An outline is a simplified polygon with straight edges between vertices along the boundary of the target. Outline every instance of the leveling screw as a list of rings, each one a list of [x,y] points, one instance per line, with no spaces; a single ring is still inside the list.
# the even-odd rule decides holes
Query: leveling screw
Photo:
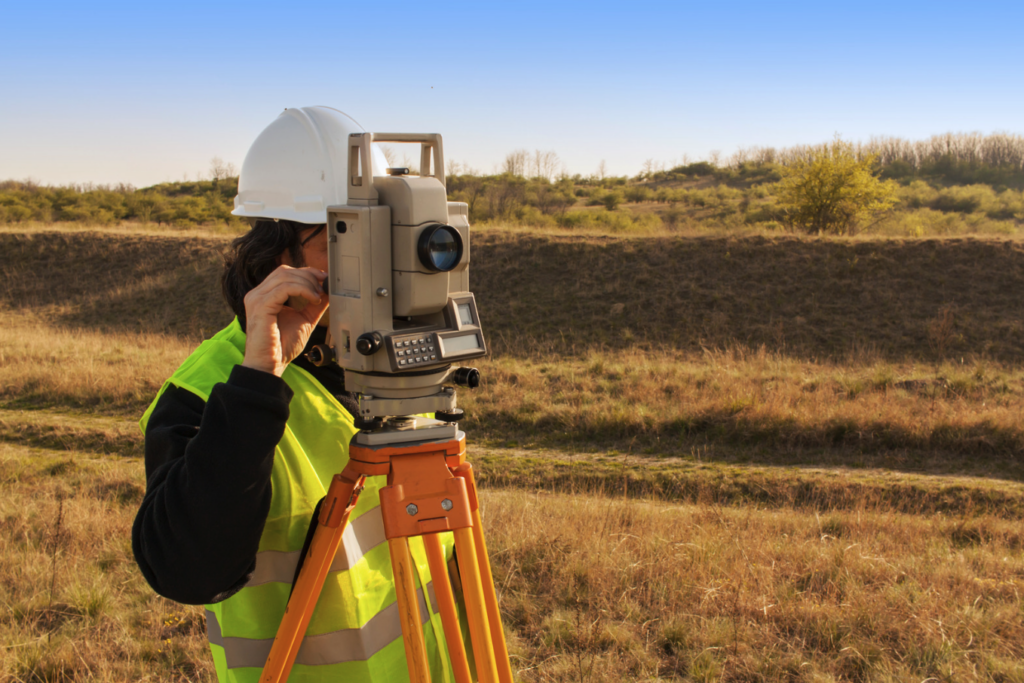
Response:
[[[418,514],[418,507],[414,504],[410,503],[406,508],[407,513],[412,516]]]
[[[441,506],[443,510],[448,511],[452,510],[453,506],[453,502],[449,499],[445,499],[441,501]]]

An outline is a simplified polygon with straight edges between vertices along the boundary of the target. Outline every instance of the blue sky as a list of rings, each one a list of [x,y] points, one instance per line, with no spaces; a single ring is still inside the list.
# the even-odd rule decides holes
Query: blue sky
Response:
[[[784,146],[825,141],[837,133],[852,141],[885,134],[917,139],[949,131],[1024,132],[1024,3],[863,2],[853,3],[650,2],[384,3],[312,2],[28,3],[5,0],[0,7],[0,178],[32,178],[45,183],[87,182],[149,184],[205,174],[214,155],[240,166],[250,142],[283,108],[323,103],[346,111],[370,130],[441,132],[448,157],[489,173],[515,148],[555,150],[570,173],[593,173],[603,159],[612,174],[636,174],[648,157],[667,164],[753,146]]]

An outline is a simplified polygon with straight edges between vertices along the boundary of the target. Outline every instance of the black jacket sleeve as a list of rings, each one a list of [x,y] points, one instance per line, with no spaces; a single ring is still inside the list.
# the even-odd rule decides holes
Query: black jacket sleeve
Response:
[[[197,604],[220,602],[244,587],[255,567],[255,556],[271,502],[271,477],[275,448],[284,433],[292,392],[283,380],[271,374],[236,365],[227,382],[214,386],[207,403],[184,388],[171,387],[162,395],[149,419],[145,437],[146,493],[132,529],[133,552],[142,573],[157,593],[180,603]]]

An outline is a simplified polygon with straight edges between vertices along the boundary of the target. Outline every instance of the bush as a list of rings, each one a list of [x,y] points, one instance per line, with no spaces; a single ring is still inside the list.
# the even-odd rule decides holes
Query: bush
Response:
[[[680,201],[680,191],[669,188],[662,187],[657,190],[655,194],[655,201],[662,203],[674,203]]]
[[[715,205],[715,196],[703,190],[683,190],[679,192],[680,199],[689,205],[703,208]]]
[[[627,188],[624,193],[625,197],[628,202],[637,203],[651,201],[654,196],[654,192],[648,187],[641,185],[635,185]]]
[[[182,226],[216,223],[232,223],[241,225],[241,221],[231,216],[232,199],[236,193],[237,179],[218,180],[164,184],[141,190],[125,185],[113,187],[99,186],[39,186],[32,183],[0,182],[0,222],[7,223],[27,220],[108,224],[123,220],[152,221]]]
[[[669,173],[680,174],[698,177],[714,175],[718,169],[707,161],[701,161],[672,169]]]
[[[972,185],[971,186],[947,188],[941,191],[931,205],[933,209],[944,212],[972,213],[980,209],[983,205],[995,203],[995,195],[992,189],[986,186]]]
[[[671,228],[675,228],[684,222],[685,216],[685,212],[676,206],[671,206],[662,216],[663,223]]]
[[[844,234],[854,231],[860,221],[870,215],[892,207],[896,202],[896,187],[894,181],[878,180],[874,167],[878,157],[869,156],[858,159],[851,145],[837,137],[833,142],[813,149],[806,159],[797,162],[785,169],[779,185],[779,204],[792,224],[808,232]]]
[[[569,211],[556,219],[560,227],[571,229],[601,229],[616,232],[635,233],[652,232],[662,228],[663,224],[661,218],[652,213],[633,215],[621,212]]]
[[[775,202],[764,202],[749,206],[744,214],[744,222],[750,224],[768,222],[780,222],[785,220],[785,213]]]
[[[608,211],[614,211],[621,203],[624,197],[618,192],[612,191],[604,194],[600,201]]]
[[[928,183],[922,180],[914,180],[907,186],[898,190],[898,196],[905,207],[915,209],[931,206],[938,196],[938,191]]]

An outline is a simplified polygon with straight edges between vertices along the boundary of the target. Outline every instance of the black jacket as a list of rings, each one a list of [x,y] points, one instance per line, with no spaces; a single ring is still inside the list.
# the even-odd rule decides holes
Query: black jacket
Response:
[[[255,568],[255,558],[272,497],[270,478],[276,445],[283,435],[293,392],[281,377],[236,365],[227,382],[215,385],[207,402],[187,390],[172,385],[161,396],[149,420],[144,438],[147,490],[132,529],[133,554],[145,578],[157,593],[178,602],[189,604],[215,603],[233,595],[245,585]],[[317,327],[303,354],[293,362],[308,371],[351,412],[356,411],[353,397],[345,391],[342,370],[335,365],[318,369],[307,361],[304,354],[314,344],[322,343],[327,329]]]

